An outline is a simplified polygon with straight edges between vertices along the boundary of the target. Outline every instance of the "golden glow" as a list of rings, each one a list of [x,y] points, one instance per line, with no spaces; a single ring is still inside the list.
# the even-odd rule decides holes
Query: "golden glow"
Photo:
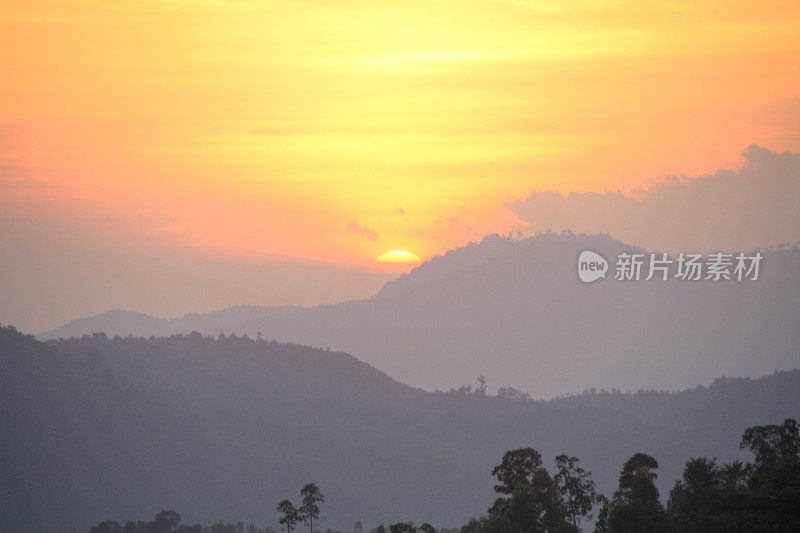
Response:
[[[738,165],[740,151],[753,142],[777,151],[800,149],[798,122],[800,86],[800,4],[796,0],[764,2],[525,1],[521,0],[284,2],[240,0],[0,0],[3,17],[0,51],[0,210],[26,218],[57,217],[67,225],[82,213],[94,213],[110,223],[97,225],[114,242],[114,221],[124,217],[139,237],[223,249],[228,253],[273,254],[375,267],[374,258],[391,243],[401,243],[426,257],[490,233],[512,231],[517,220],[504,204],[535,189],[580,190],[630,189],[664,173],[701,173]]]
[[[377,257],[376,260],[380,262],[397,263],[415,263],[420,262],[420,258],[416,254],[401,250],[395,250],[386,252]]]

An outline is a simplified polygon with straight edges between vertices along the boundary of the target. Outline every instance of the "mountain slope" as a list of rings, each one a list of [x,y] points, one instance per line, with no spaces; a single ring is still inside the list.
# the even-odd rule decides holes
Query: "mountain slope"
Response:
[[[326,493],[322,527],[347,528],[357,519],[369,524],[402,520],[428,521],[440,526],[457,526],[492,503],[490,471],[507,449],[531,445],[540,450],[548,463],[561,451],[579,457],[606,493],[613,491],[622,462],[638,450],[650,453],[661,462],[659,484],[664,497],[690,456],[707,455],[727,460],[740,454],[737,447],[742,431],[750,425],[772,423],[800,414],[800,372],[792,371],[756,380],[721,380],[709,387],[677,393],[593,393],[547,401],[511,400],[479,394],[428,392],[403,385],[350,355],[273,342],[228,337],[214,340],[198,334],[155,339],[91,337],[44,343],[2,327],[0,337],[0,523],[12,531],[83,531],[101,520],[151,516],[164,507],[177,509],[188,522],[236,519],[276,525],[275,504],[312,480]]]
[[[401,381],[428,389],[457,387],[470,382],[483,372],[494,386],[511,386],[529,392],[535,397],[548,397],[593,387],[632,389],[650,387],[675,390],[705,383],[720,375],[753,376],[800,365],[800,249],[765,252],[759,281],[657,281],[619,282],[610,278],[588,285],[577,280],[576,261],[581,250],[592,249],[610,260],[612,272],[617,253],[637,249],[608,237],[546,234],[520,241],[493,236],[434,258],[386,286],[371,299],[279,312],[265,308],[251,309],[222,324],[207,318],[181,320],[167,330],[156,328],[150,334],[197,331],[215,335],[220,332],[245,334],[347,351]],[[45,339],[105,330],[102,322],[90,320],[78,326],[49,332]],[[112,333],[148,334],[135,328],[116,327]]]

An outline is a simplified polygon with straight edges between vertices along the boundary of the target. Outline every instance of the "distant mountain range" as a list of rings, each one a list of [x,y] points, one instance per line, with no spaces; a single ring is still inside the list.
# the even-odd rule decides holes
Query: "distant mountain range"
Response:
[[[800,367],[800,248],[764,252],[758,281],[614,281],[613,260],[619,252],[642,251],[608,237],[550,233],[522,240],[494,236],[436,257],[384,286],[373,298],[310,308],[286,307],[235,307],[210,314],[194,314],[170,320],[117,310],[77,321],[38,336],[42,339],[74,337],[101,331],[110,335],[157,336],[196,331],[205,334],[233,333],[347,351],[401,381],[430,390],[454,388],[473,381],[483,372],[492,387],[511,386],[541,398],[598,387],[632,390],[650,387],[673,390],[706,383],[720,375],[749,376]],[[590,284],[580,283],[576,271],[577,255],[586,248],[601,253],[612,263],[606,279]]]
[[[211,339],[198,334],[155,339],[110,339],[100,334],[81,339],[41,342],[6,327],[0,329],[0,523],[3,531],[47,532],[84,531],[104,519],[149,518],[163,508],[179,510],[186,522],[240,519],[277,527],[276,503],[286,497],[297,499],[298,488],[313,480],[326,496],[321,527],[350,528],[356,519],[369,526],[407,519],[451,528],[486,510],[493,501],[491,469],[508,449],[533,445],[551,466],[554,455],[563,452],[579,457],[606,495],[613,492],[621,464],[635,452],[647,452],[660,460],[659,486],[664,499],[688,458],[703,455],[728,460],[741,455],[737,447],[745,427],[775,422],[800,414],[800,371],[782,372],[758,379],[719,379],[710,386],[679,392],[592,392],[545,402],[489,396],[482,391],[427,392],[398,383],[371,366],[344,353],[242,338]]]

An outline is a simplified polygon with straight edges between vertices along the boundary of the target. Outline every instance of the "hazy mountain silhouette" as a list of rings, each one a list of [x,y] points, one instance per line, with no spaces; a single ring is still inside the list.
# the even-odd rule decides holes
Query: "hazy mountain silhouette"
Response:
[[[586,286],[576,276],[576,258],[583,249],[596,250],[610,260],[612,277],[616,253],[636,249],[606,236],[545,235],[519,240],[494,236],[436,257],[387,285],[371,299],[309,308],[274,308],[238,307],[217,313],[190,315],[176,320],[151,322],[138,315],[105,314],[75,322],[40,336],[53,339],[103,331],[111,335],[156,335],[199,331],[206,334],[235,333],[293,342],[347,351],[401,381],[430,390],[460,386],[484,372],[493,386],[513,386],[540,398],[598,387],[634,390],[643,387],[678,389],[708,382],[718,375],[756,376],[776,370],[800,367],[800,249],[795,248],[765,252],[759,281],[660,281],[618,282],[609,278]]]
[[[213,333],[230,332],[237,329],[241,323],[268,319],[276,315],[293,312],[304,308],[295,306],[283,306],[269,307],[249,305],[236,305],[223,310],[209,313],[191,313],[172,319],[157,318],[143,313],[123,310],[113,310],[90,317],[77,319],[55,330],[39,335],[43,339],[79,337],[85,334],[103,332],[110,336],[135,336],[139,337],[160,336],[189,333],[193,331],[201,331]]]
[[[427,392],[398,383],[381,372],[347,354],[288,344],[229,337],[215,340],[196,334],[155,339],[110,339],[103,335],[43,343],[5,327],[0,333],[0,522],[11,531],[80,531],[101,520],[152,515],[163,507],[179,509],[187,522],[233,518],[275,525],[275,504],[312,480],[326,493],[322,527],[348,527],[357,519],[369,524],[402,520],[428,521],[441,526],[458,526],[492,503],[490,471],[506,449],[534,445],[548,460],[562,451],[579,457],[607,494],[614,489],[621,463],[636,451],[647,451],[661,462],[659,484],[665,495],[689,457],[700,455],[734,458],[743,429],[751,425],[777,422],[800,413],[800,371],[779,373],[762,379],[729,379],[681,393],[644,392],[633,394],[598,392],[547,401],[512,400],[463,391]]]

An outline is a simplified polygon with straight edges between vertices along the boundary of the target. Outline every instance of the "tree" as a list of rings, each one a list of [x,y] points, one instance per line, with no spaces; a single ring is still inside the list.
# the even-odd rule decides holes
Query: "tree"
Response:
[[[420,533],[436,533],[436,530],[431,524],[427,523],[423,523],[419,528]]]
[[[743,462],[737,459],[730,463],[724,464],[721,468],[719,474],[725,489],[730,490],[742,489],[746,487],[748,477],[752,469],[752,465]]]
[[[389,526],[390,533],[416,533],[417,531],[412,522],[399,522]]]
[[[514,388],[508,387],[502,387],[498,389],[496,396],[501,399],[515,401],[524,401],[530,399],[530,395],[519,390]]]
[[[683,472],[682,479],[677,481],[670,493],[667,506],[668,512],[673,528],[688,532],[715,531],[726,531],[733,525],[720,521],[721,507],[725,507],[724,496],[725,484],[723,480],[722,469],[717,466],[714,459],[710,460],[706,458],[696,458],[688,461]]]
[[[154,533],[166,533],[175,529],[181,523],[181,516],[176,511],[170,510],[162,510],[155,516],[155,520],[151,524],[151,528]]]
[[[527,448],[517,449],[505,452],[500,465],[495,466],[492,471],[492,475],[497,477],[499,483],[494,486],[495,491],[502,494],[512,494],[517,485],[522,484],[531,484],[535,473],[542,465],[542,461],[540,453],[531,447]]]
[[[528,532],[554,532],[572,530],[566,523],[557,486],[547,471],[542,466],[541,455],[534,448],[523,448],[505,452],[500,465],[495,466],[491,473],[499,479],[494,488],[497,493],[507,495],[511,494],[509,498],[498,498],[489,510],[488,520],[470,522],[468,531],[489,532],[521,531]]]
[[[303,519],[310,527],[310,531],[313,533],[313,521],[319,517],[320,511],[317,503],[324,502],[324,496],[318,487],[313,483],[309,483],[301,489],[302,500],[303,502],[300,509],[300,513]]]
[[[357,521],[354,523],[354,527],[353,529],[354,533],[363,533],[364,527],[361,521]]]
[[[609,502],[605,500],[598,514],[597,520],[595,524],[595,528],[594,533],[607,533],[611,530],[608,523],[610,508]]]
[[[800,458],[800,434],[797,423],[794,419],[786,419],[781,426],[773,425],[756,426],[745,429],[740,445],[740,449],[748,449],[754,453],[756,468],[772,468],[784,464],[796,463]]]
[[[614,496],[624,499],[640,499],[648,501],[658,498],[658,492],[655,486],[655,479],[658,477],[655,471],[658,467],[658,462],[652,457],[646,454],[640,453],[636,453],[624,464],[620,476],[618,489]]]
[[[300,513],[289,500],[282,500],[277,506],[277,511],[283,514],[283,516],[279,521],[281,524],[286,526],[287,533],[291,533],[295,529],[296,525],[302,521],[302,517]]]
[[[581,521],[585,518],[591,520],[592,516],[591,512],[595,503],[601,502],[601,496],[597,494],[595,484],[591,477],[591,473],[578,466],[579,459],[562,454],[555,458],[556,473],[554,477],[562,507],[568,519],[577,530]]]
[[[752,492],[750,511],[759,517],[758,527],[766,529],[783,530],[800,530],[800,431],[795,419],[786,419],[780,426],[776,425],[755,426],[746,429],[739,447],[748,449],[754,453],[755,461],[747,481],[747,487]]]
[[[619,486],[607,509],[599,519],[595,531],[628,532],[634,533],[642,531],[653,532],[663,531],[665,526],[665,511],[659,500],[659,494],[655,484],[656,475],[655,471],[658,467],[658,462],[651,456],[641,453],[635,453],[623,466],[619,480]]]
[[[544,468],[538,468],[534,474],[530,484],[522,483],[517,485],[512,496],[507,505],[504,520],[496,524],[494,531],[521,531],[533,533],[544,532],[552,533],[569,531],[573,530],[567,524],[559,497],[557,487],[550,475]]]
[[[491,474],[498,479],[498,484],[494,485],[494,491],[500,494],[512,495],[517,487],[521,485],[530,485],[537,470],[542,466],[541,454],[531,447],[506,451],[502,457],[501,464],[494,467]],[[507,514],[510,498],[498,498],[489,510],[489,516],[497,519]]]
[[[478,386],[476,390],[476,393],[485,396],[487,391],[487,382],[486,378],[483,373],[478,378]]]

